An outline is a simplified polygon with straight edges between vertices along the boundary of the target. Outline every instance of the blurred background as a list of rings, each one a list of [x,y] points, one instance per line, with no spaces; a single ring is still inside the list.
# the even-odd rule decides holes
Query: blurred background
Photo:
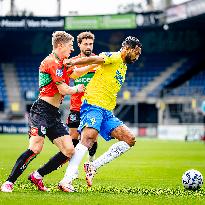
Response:
[[[134,132],[138,136],[164,139],[197,140],[204,139],[205,103],[205,0],[199,0],[139,0],[89,0],[85,1],[81,0],[70,1],[66,0],[0,0],[0,133],[27,133],[27,115],[32,104],[38,95],[38,71],[40,63],[51,51],[51,34],[57,30],[64,30],[76,37],[81,31],[90,31],[95,34],[94,53],[98,54],[103,51],[118,51],[124,38],[130,35],[137,36],[143,44],[142,54],[135,64],[129,65],[125,82],[118,96],[118,103],[114,112],[117,117],[125,122]],[[61,107],[62,117],[64,121],[69,113],[69,96],[67,96]],[[78,55],[79,51],[75,40],[75,51],[72,56]]]

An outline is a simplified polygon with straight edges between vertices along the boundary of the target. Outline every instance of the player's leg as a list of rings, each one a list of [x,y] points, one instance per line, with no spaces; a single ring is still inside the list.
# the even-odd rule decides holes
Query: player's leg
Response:
[[[92,146],[96,139],[98,135],[98,131],[92,128],[84,128],[81,135],[81,141],[75,148],[75,153],[71,159],[65,173],[64,177],[59,184],[59,185],[61,188],[61,190],[66,191],[67,187],[71,187],[69,186],[71,185],[73,180],[76,178],[75,175],[81,162],[89,147],[93,147]]]
[[[72,138],[72,140],[74,147],[79,143],[79,132],[77,130],[78,126],[79,128],[80,122],[80,112],[78,111],[70,110],[70,113],[67,120],[67,125],[69,128],[69,133]],[[89,161],[93,161],[94,159],[95,154],[97,149],[97,140],[96,140],[93,145],[89,150]]]
[[[73,142],[74,148],[79,142],[79,134],[77,130],[78,127],[80,123],[80,112],[71,110],[67,120],[67,125],[69,128],[69,134],[71,137]]]
[[[68,137],[68,133],[63,124],[61,123],[57,126],[59,127],[53,127],[49,128],[47,132],[48,133],[47,135],[50,140],[59,147],[59,150],[65,150],[62,152],[60,151],[51,158],[50,158],[48,162],[46,163],[36,171],[33,174],[34,177],[38,178],[42,178],[46,175],[58,169],[59,168],[69,160],[70,156],[69,154],[69,158],[66,154],[63,154],[66,152],[63,144],[64,144],[64,139],[66,143]],[[69,115],[67,122],[67,126],[70,127],[76,126],[76,120],[78,116],[74,115]],[[72,134],[76,140],[77,141],[74,141],[72,140],[74,146],[76,146],[78,144],[79,140],[77,140],[79,134],[78,132],[73,131]],[[60,136],[58,135],[62,135],[62,137],[57,137],[55,136]],[[64,138],[64,133],[67,136],[65,137]],[[69,147],[70,146],[70,142],[68,142]],[[76,129],[77,130],[77,128],[73,128],[71,129]],[[69,139],[70,141],[70,136]],[[57,128],[57,132],[56,130]]]
[[[40,168],[36,171],[43,177],[48,174],[56,170],[64,164],[70,159],[74,152],[74,149],[71,138],[69,135],[66,135],[64,136],[59,137],[54,140],[53,141],[54,144],[59,148],[60,152],[59,152],[55,155],[45,164]]]
[[[89,150],[89,160],[90,162],[94,161],[96,152],[97,150],[98,145],[97,138],[96,140],[93,144],[93,145]]]
[[[68,135],[68,131],[66,127],[62,122],[58,121],[56,121],[60,123],[56,123],[53,127],[47,129],[47,137],[59,148],[60,152],[59,152],[49,160],[49,161],[36,171],[33,172],[29,177],[30,181],[35,184],[38,188],[39,190],[43,191],[47,191],[47,189],[44,185],[42,180],[44,176],[56,170],[60,167],[70,159],[74,152],[74,146],[73,146],[71,137]]]
[[[79,127],[79,131],[82,132],[81,135],[81,142],[77,145],[75,149],[75,153],[71,159],[63,179],[60,183],[61,185],[66,186],[66,184],[72,183],[72,181],[77,170],[85,154],[88,150],[93,144],[96,140],[99,132],[103,116],[101,112],[95,107],[91,107],[93,106],[87,104],[81,107],[81,122]]]
[[[13,189],[13,185],[18,178],[24,171],[27,167],[30,162],[40,153],[43,147],[44,141],[44,137],[40,136],[36,133],[35,132],[34,127],[33,129],[33,135],[30,136],[29,144],[29,148],[24,152],[20,155],[15,164],[8,178],[5,183],[1,186],[1,191],[6,192],[12,192]]]
[[[23,172],[31,161],[35,158],[38,153],[40,153],[43,147],[44,141],[45,132],[46,121],[44,115],[45,111],[46,113],[45,106],[38,100],[36,101],[35,101],[31,109],[29,117],[29,129],[30,127],[29,134],[30,137],[29,142],[29,148],[23,153],[20,156],[17,160],[12,170],[10,175],[7,180],[9,184],[6,182],[2,185],[1,190],[7,192],[11,192],[13,188],[14,183],[17,179]]]
[[[108,163],[118,157],[122,154],[129,150],[135,143],[135,138],[133,134],[130,130],[126,125],[121,125],[116,128],[111,132],[111,136],[119,140],[120,141],[116,143],[111,146],[108,151],[92,162],[93,166],[97,169],[107,163]]]
[[[135,145],[135,138],[127,126],[126,126],[117,118],[111,114],[110,113],[110,118],[102,123],[102,128],[100,134],[103,138],[107,140],[107,141],[111,139],[111,137],[118,139],[119,141],[111,146],[108,151],[103,154],[91,163],[85,163],[84,165],[84,169],[86,173],[86,178],[88,186],[92,186],[92,182],[93,178],[96,173],[97,169],[104,165],[104,164],[108,163],[118,157],[122,154],[129,150],[131,146]]]

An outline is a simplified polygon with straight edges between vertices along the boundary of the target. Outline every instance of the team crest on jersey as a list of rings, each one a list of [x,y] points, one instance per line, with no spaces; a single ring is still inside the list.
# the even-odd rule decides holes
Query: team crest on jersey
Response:
[[[56,70],[56,75],[60,77],[64,76],[63,75],[63,70],[59,69]]]

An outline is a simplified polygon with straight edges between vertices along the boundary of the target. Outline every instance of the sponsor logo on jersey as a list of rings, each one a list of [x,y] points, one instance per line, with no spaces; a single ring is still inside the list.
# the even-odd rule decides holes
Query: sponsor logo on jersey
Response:
[[[90,82],[91,78],[78,78],[80,79],[76,79],[75,82],[80,83],[85,83]]]
[[[122,74],[118,71],[120,70],[117,70],[116,73],[115,78],[120,85],[121,87],[124,81]]]

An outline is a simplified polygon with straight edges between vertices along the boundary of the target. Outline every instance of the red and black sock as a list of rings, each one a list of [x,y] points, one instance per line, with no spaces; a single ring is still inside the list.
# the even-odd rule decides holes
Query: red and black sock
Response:
[[[37,170],[38,172],[42,177],[54,171],[55,170],[56,170],[69,160],[70,159],[61,152],[59,152],[54,156],[45,164],[40,168]]]
[[[31,150],[29,149],[25,151],[17,160],[13,168],[9,177],[8,177],[7,181],[9,181],[13,183],[17,180],[17,179],[23,172],[27,167],[30,162],[35,158],[37,154],[36,154]]]
[[[37,170],[38,172],[42,177],[50,173],[59,168],[70,159],[61,152],[59,152],[54,156],[45,164],[40,168]],[[78,139],[74,139],[72,140],[74,147],[79,143],[79,140]]]

